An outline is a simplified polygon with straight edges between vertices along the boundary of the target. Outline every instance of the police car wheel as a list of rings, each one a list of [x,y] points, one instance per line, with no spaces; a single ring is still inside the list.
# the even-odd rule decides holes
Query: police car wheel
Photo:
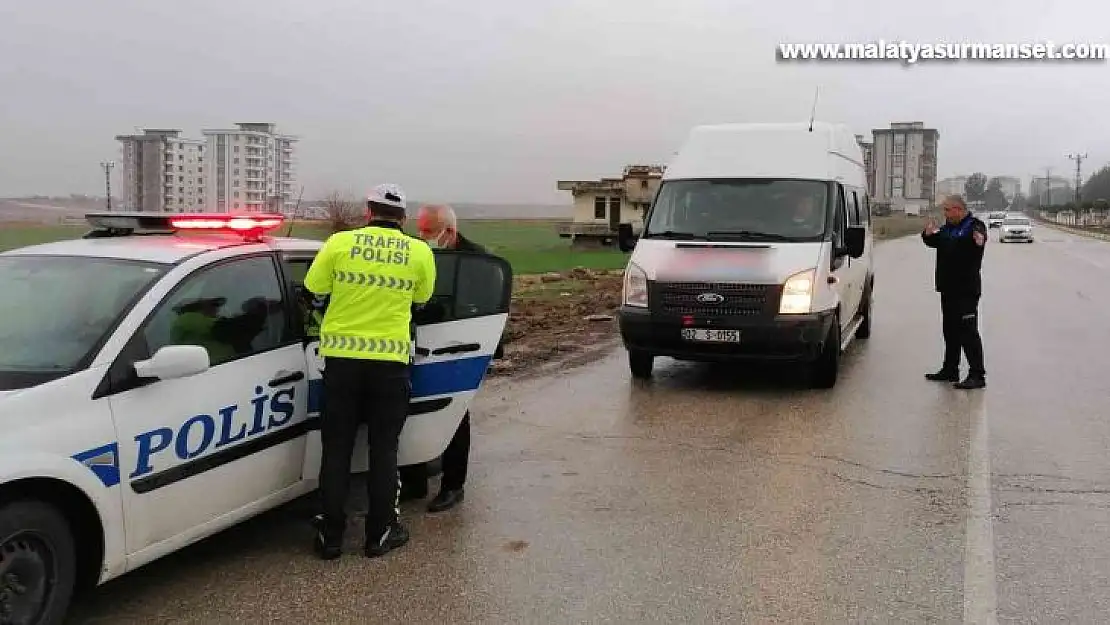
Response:
[[[0,507],[0,623],[51,625],[62,622],[73,594],[77,568],[75,544],[66,518],[53,506],[39,501],[18,501]]]

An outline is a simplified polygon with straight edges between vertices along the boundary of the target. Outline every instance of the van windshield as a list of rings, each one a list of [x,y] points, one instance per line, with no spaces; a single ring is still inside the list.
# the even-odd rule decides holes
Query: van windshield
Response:
[[[820,181],[757,179],[729,179],[725,180],[678,180],[664,182],[651,210],[649,220],[644,229],[643,238],[681,238],[771,241],[814,241],[823,238],[826,226],[828,184]]]

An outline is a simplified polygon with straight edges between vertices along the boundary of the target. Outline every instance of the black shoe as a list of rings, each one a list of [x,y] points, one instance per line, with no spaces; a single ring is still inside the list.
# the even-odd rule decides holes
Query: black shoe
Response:
[[[333,560],[339,558],[342,554],[342,548],[340,543],[332,542],[327,540],[322,532],[318,531],[314,543],[314,550],[319,557],[324,560]]]
[[[449,490],[441,490],[428,506],[428,511],[432,513],[442,512],[453,508],[464,500],[464,490],[460,488]]]
[[[402,485],[399,496],[399,503],[404,503],[412,501],[421,500],[425,499],[428,495],[428,491],[426,487],[422,489]]]
[[[982,389],[986,387],[986,382],[984,376],[974,376],[970,375],[963,380],[955,384],[954,383],[954,388],[964,390]]]
[[[369,536],[363,553],[368,557],[378,557],[383,556],[394,550],[404,546],[409,541],[410,537],[408,530],[399,522],[393,522],[387,529],[384,536],[374,537],[372,542]]]
[[[959,382],[959,373],[956,371],[942,369],[934,373],[929,373],[925,374],[925,378],[930,381],[953,382]]]

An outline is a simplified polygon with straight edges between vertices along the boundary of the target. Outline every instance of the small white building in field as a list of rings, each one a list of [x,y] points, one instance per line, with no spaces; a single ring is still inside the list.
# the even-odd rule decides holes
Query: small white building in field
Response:
[[[558,189],[571,192],[574,201],[572,219],[558,224],[557,228],[561,237],[571,239],[576,243],[614,244],[619,224],[629,223],[637,233],[642,227],[645,214],[660,185],[665,167],[660,165],[628,165],[624,170],[621,177],[607,178],[590,181],[558,181]]]

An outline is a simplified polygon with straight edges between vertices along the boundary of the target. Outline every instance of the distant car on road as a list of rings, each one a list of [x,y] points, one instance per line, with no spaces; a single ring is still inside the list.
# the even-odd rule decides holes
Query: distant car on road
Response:
[[[1016,241],[1033,242],[1033,227],[1030,219],[1022,215],[1007,215],[1000,226],[1000,242]]]
[[[1006,217],[1006,213],[1002,212],[992,212],[988,214],[987,220],[988,228],[996,228],[1001,226],[1003,222]]]

